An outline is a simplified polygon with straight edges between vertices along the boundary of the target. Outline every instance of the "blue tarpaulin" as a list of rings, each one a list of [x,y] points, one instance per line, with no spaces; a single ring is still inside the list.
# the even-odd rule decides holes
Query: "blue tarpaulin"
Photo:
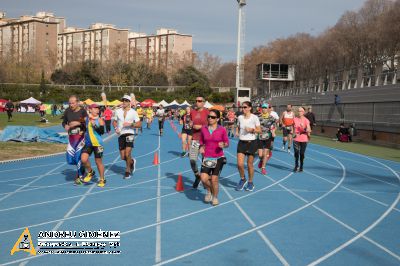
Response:
[[[0,135],[0,141],[7,141],[30,142],[38,142],[61,143],[68,143],[67,136],[61,135],[55,131],[51,129],[42,128],[31,126],[7,126]]]

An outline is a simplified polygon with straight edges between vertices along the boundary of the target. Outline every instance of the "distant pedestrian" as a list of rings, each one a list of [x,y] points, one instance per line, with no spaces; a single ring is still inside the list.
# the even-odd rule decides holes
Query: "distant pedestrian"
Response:
[[[294,118],[294,126],[293,124],[295,136],[293,142],[294,148],[295,166],[293,172],[303,172],[303,166],[307,144],[309,140],[311,132],[310,122],[304,115],[305,111],[303,107],[298,107],[298,116]],[[299,163],[299,158],[300,160],[300,166]]]
[[[14,110],[14,105],[10,99],[9,100],[5,105],[5,109],[7,112],[8,117],[8,121],[9,123],[12,118],[12,114]]]
[[[311,129],[313,129],[314,126],[316,126],[316,121],[314,113],[313,114],[312,109],[313,108],[309,107],[307,112],[304,116],[309,120]]]
[[[109,134],[111,130],[111,121],[113,114],[113,112],[107,105],[103,113],[105,124],[106,129],[106,133]]]

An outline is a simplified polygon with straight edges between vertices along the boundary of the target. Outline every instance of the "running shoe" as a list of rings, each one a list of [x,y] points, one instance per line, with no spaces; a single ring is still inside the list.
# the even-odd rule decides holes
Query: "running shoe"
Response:
[[[93,169],[91,172],[87,173],[85,177],[83,178],[83,182],[87,183],[91,181],[91,180],[94,176],[95,175],[95,171]]]
[[[258,164],[258,167],[259,169],[262,168],[262,158],[260,158],[260,160]]]
[[[254,190],[254,186],[253,182],[248,182],[246,187],[245,188],[246,191],[253,191]]]
[[[289,153],[291,153],[290,147],[288,147],[287,153],[291,154]]]
[[[217,206],[219,203],[219,201],[217,197],[213,197],[212,201],[212,205],[215,206]]]
[[[210,203],[213,199],[211,192],[207,192],[206,196],[205,194],[204,202],[206,203]]]
[[[285,146],[282,146],[282,150],[284,151],[285,150]]]
[[[298,172],[303,172],[303,168],[299,168]]]
[[[125,179],[130,179],[131,177],[130,173],[129,172],[125,172],[124,180]]]
[[[298,172],[298,167],[296,165],[293,170],[293,172]]]
[[[247,181],[244,177],[244,179],[240,179],[240,180],[237,185],[236,190],[237,191],[243,190],[243,189],[247,183]]]
[[[100,179],[100,180],[97,185],[97,186],[102,188],[103,187],[105,186],[106,180],[104,179]]]
[[[132,161],[130,166],[131,168],[130,174],[132,175],[135,171],[136,169],[136,159],[132,158]]]
[[[262,168],[261,174],[262,173],[264,175],[268,174],[267,173],[266,168]]]
[[[187,153],[186,151],[183,151],[180,156],[183,158],[184,157],[188,154]]]
[[[193,184],[193,188],[196,189],[197,189],[198,186],[200,182],[200,174],[196,174],[196,176],[195,174],[196,178]]]
[[[81,179],[81,177],[76,177],[74,181],[74,185],[82,185],[83,183]]]

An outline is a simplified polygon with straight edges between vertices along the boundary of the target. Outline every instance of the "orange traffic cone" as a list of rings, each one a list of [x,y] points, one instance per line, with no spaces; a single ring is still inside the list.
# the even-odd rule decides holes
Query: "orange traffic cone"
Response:
[[[153,165],[158,165],[159,163],[158,153],[157,151],[154,155]]]
[[[185,191],[184,190],[183,182],[182,177],[182,176],[180,173],[178,176],[178,180],[176,186],[176,191],[181,192]]]

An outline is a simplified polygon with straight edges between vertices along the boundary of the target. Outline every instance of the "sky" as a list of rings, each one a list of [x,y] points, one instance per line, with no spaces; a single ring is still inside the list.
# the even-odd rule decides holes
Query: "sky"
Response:
[[[93,23],[98,22],[113,24],[120,28],[127,28],[133,31],[154,34],[160,27],[177,29],[179,33],[193,35],[193,51],[200,54],[207,52],[221,58],[223,62],[236,61],[238,14],[238,5],[236,0],[0,0],[0,10],[6,12],[6,16],[10,18],[16,18],[22,15],[33,15],[40,11],[53,12],[56,16],[65,17],[68,26],[87,28]],[[278,38],[282,38],[302,32],[318,35],[328,28],[333,26],[345,11],[356,11],[361,8],[365,0],[248,0],[245,9],[245,52],[249,52],[255,47],[266,44]]]

